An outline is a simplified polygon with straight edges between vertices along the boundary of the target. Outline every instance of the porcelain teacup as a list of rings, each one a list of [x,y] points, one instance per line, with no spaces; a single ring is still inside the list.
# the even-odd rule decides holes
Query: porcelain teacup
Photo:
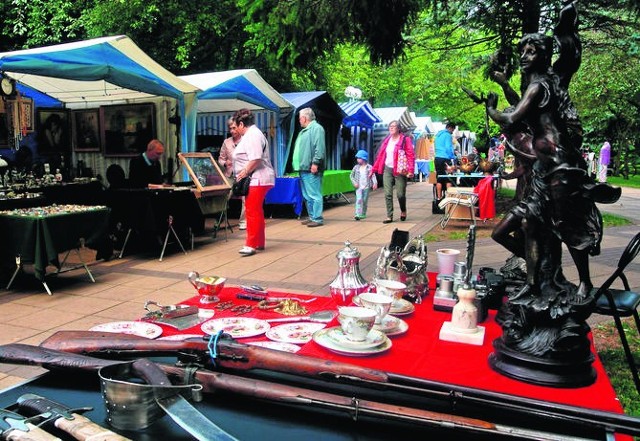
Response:
[[[338,308],[339,313],[338,320],[341,325],[342,331],[349,340],[358,342],[365,341],[375,322],[376,316],[376,311],[364,307],[348,306]]]
[[[407,286],[403,283],[398,281],[386,279],[376,279],[373,283],[376,289],[376,293],[390,297],[394,299],[394,303],[397,303],[402,298],[404,294]]]
[[[363,307],[371,309],[376,311],[375,324],[380,324],[385,316],[389,313],[391,307],[394,300],[392,297],[386,295],[375,293],[364,293],[359,296],[360,303]]]

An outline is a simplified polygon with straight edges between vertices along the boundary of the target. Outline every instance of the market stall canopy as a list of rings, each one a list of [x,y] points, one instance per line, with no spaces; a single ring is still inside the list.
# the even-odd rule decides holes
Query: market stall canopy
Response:
[[[346,127],[352,127],[356,126],[368,128],[372,128],[375,123],[383,122],[382,120],[377,114],[368,101],[352,101],[348,102],[345,102],[338,104],[347,115],[343,120],[343,125]]]
[[[174,75],[156,62],[144,52],[127,36],[122,35],[10,52],[0,53],[0,70],[3,74],[55,99],[72,109],[93,108],[106,104],[122,104],[159,96],[171,97],[178,101],[181,114],[186,123],[182,125],[182,144],[192,146],[195,142],[195,101],[198,88]]]
[[[316,120],[323,126],[325,133],[327,155],[326,160],[326,169],[340,169],[340,153],[336,148],[337,136],[343,120],[347,115],[334,99],[325,91],[309,91],[307,92],[301,92],[283,93],[282,96],[294,106],[295,110],[283,120],[282,126],[287,132],[288,137],[287,148],[285,156],[290,163],[290,154],[300,128],[297,116],[299,110],[308,107],[312,108],[316,116]]]
[[[242,108],[248,108],[252,110],[266,109],[282,113],[286,113],[292,110],[291,104],[262,78],[254,68],[228,71],[206,73],[182,76],[180,78],[202,90],[198,95],[198,113],[210,113],[236,111]]]
[[[429,134],[434,134],[434,125],[431,117],[425,116],[421,117],[414,114],[416,113],[411,112],[411,115],[417,126],[415,130],[416,132],[421,133],[425,132]]]
[[[200,91],[197,87],[177,77],[153,60],[145,53],[127,36],[112,36],[70,43],[11,52],[0,53],[0,71],[17,81],[52,97],[72,108],[89,107],[87,104],[123,103],[129,100],[138,100],[142,98],[154,96],[167,96],[181,100],[184,94]]]
[[[410,114],[407,107],[385,107],[383,108],[375,108],[374,110],[382,120],[381,124],[388,125],[391,121],[396,120],[400,122],[405,130],[409,131],[413,131],[417,126]]]

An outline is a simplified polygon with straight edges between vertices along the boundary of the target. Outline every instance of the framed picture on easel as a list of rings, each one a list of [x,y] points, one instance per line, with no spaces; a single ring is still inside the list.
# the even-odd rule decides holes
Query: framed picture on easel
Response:
[[[141,104],[113,105],[100,107],[100,125],[102,129],[102,135],[101,139],[105,156],[113,156],[128,157],[135,156],[145,151],[148,143],[156,137],[155,118],[155,105],[151,102]]]
[[[81,152],[99,152],[101,148],[100,126],[99,122],[100,118],[99,109],[88,109],[84,110],[73,110],[73,129],[74,151]]]

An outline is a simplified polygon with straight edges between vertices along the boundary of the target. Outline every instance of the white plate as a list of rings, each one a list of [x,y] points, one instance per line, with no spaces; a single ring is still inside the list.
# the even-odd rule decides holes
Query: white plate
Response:
[[[160,336],[163,331],[161,327],[155,324],[146,322],[132,321],[121,321],[117,322],[113,322],[96,325],[89,329],[90,331],[105,332],[120,333],[153,339]]]
[[[384,352],[390,349],[392,345],[392,341],[388,338],[380,345],[372,348],[364,349],[359,349],[345,348],[334,343],[332,339],[327,335],[331,328],[320,330],[313,334],[313,340],[321,346],[335,353],[342,355],[359,357],[372,355]]]
[[[327,336],[335,343],[343,348],[356,349],[369,349],[380,345],[384,343],[386,339],[386,337],[384,333],[380,331],[372,329],[369,333],[364,341],[351,341],[344,332],[341,327],[334,327],[328,330]]]
[[[407,315],[413,313],[415,310],[415,305],[412,303],[404,299],[398,299],[400,300],[395,300],[388,314],[397,315]]]
[[[210,320],[201,325],[202,331],[212,336],[221,330],[235,338],[240,338],[256,336],[265,333],[270,327],[269,323],[263,320],[246,317],[228,317]]]
[[[400,335],[404,333],[408,330],[408,324],[403,320],[399,318],[389,315],[387,315],[383,318],[383,322],[379,325],[374,325],[374,329],[384,332],[387,336],[391,336]]]
[[[323,323],[302,322],[298,322],[271,327],[266,333],[266,337],[273,341],[286,343],[303,344],[307,343],[312,340],[313,333],[323,328],[327,325]]]
[[[202,340],[203,339],[203,335],[199,334],[176,334],[174,335],[161,337],[157,340],[159,340],[180,341],[188,339],[197,338]]]
[[[249,342],[246,344],[257,346],[278,350],[291,353],[297,353],[301,348],[295,344],[273,341],[260,341],[258,342]]]

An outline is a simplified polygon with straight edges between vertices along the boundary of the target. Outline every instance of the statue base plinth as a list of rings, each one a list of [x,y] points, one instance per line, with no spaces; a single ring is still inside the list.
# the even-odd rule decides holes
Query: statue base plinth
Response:
[[[489,363],[492,369],[505,376],[528,383],[551,387],[568,388],[575,388],[588,386],[595,383],[597,375],[592,365],[595,357],[590,353],[585,357],[568,360],[552,360],[533,356],[516,351],[506,346],[500,337],[493,342],[494,351],[489,357]]]
[[[484,342],[485,330],[484,326],[477,326],[475,330],[476,331],[462,332],[452,325],[452,322],[447,321],[442,324],[439,336],[440,340],[462,343],[481,346]]]

